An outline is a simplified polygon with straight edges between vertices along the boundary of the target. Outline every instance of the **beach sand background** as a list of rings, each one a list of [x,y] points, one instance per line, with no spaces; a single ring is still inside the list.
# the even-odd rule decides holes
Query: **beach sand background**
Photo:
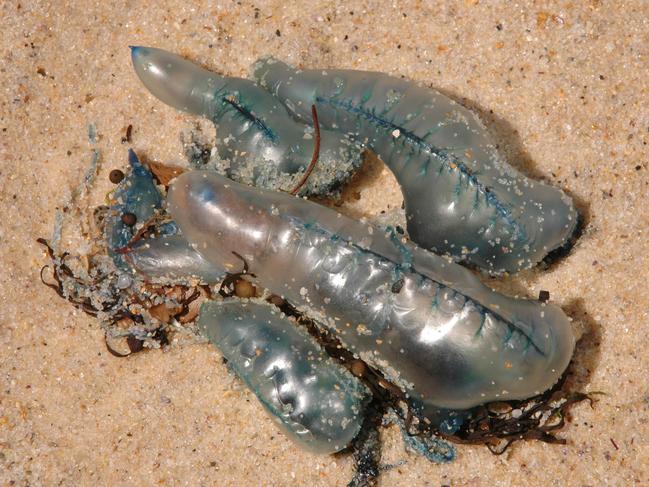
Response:
[[[502,456],[493,456],[485,447],[459,446],[456,462],[438,466],[405,451],[396,428],[384,430],[384,463],[406,462],[382,474],[380,486],[649,485],[649,314],[649,1],[494,2],[482,0],[451,2],[288,2],[276,1],[178,2],[46,2],[8,0],[0,5],[0,410],[0,485],[343,485],[351,478],[351,456],[319,457],[300,451],[281,434],[250,393],[229,375],[217,352],[207,344],[179,345],[118,360],[107,353],[99,323],[62,300],[39,282],[39,270],[48,260],[36,237],[50,237],[56,209],[63,206],[87,169],[93,147],[100,151],[99,201],[110,188],[106,175],[113,168],[125,168],[127,145],[120,142],[128,125],[133,124],[132,147],[150,160],[169,161],[182,158],[179,134],[197,121],[162,104],[147,93],[131,69],[128,44],[154,46],[177,52],[218,72],[246,77],[250,63],[267,53],[302,67],[345,67],[402,75],[440,90],[479,112],[514,166],[561,187],[574,196],[586,220],[585,232],[570,254],[546,270],[536,269],[491,283],[503,290],[535,297],[543,288],[586,332],[578,347],[573,384],[584,390],[605,392],[593,409],[586,403],[573,408],[573,420],[561,434],[568,444],[519,443]],[[354,189],[347,192],[346,212],[370,215],[401,204],[399,189],[385,168],[370,163]],[[88,142],[87,125],[97,125],[98,144]]]

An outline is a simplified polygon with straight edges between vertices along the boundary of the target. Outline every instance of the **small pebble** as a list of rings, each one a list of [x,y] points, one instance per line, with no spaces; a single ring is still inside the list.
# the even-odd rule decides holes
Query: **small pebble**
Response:
[[[363,377],[366,371],[366,367],[364,363],[362,361],[358,360],[354,361],[351,365],[351,369],[350,369],[353,375],[357,377]]]
[[[113,169],[109,174],[109,180],[114,184],[119,184],[124,178],[125,177],[123,172],[122,171],[118,169]]]
[[[131,284],[132,280],[130,276],[126,274],[121,274],[118,278],[116,285],[119,289],[124,289],[128,288]]]
[[[129,226],[133,226],[137,223],[137,218],[135,214],[126,212],[122,215],[121,220],[124,224]]]
[[[250,298],[256,296],[256,290],[254,286],[250,282],[243,279],[238,279],[234,285],[234,291],[236,296],[242,298]]]
[[[508,404],[504,402],[495,402],[487,405],[487,409],[491,412],[495,414],[505,414],[511,411],[512,407]]]
[[[127,336],[127,344],[131,353],[136,353],[142,350],[143,348],[143,341],[139,339],[132,335]]]

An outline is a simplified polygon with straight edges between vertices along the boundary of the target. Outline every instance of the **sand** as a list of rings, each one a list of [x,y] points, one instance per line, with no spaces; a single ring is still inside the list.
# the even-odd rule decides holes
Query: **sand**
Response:
[[[344,485],[352,475],[350,456],[318,457],[299,450],[278,431],[251,394],[229,375],[217,352],[207,344],[177,345],[118,360],[107,353],[99,323],[67,304],[39,282],[39,269],[48,262],[35,238],[50,237],[56,209],[64,205],[86,169],[94,147],[102,154],[97,194],[109,190],[108,171],[125,167],[127,144],[120,142],[128,125],[133,124],[132,147],[152,160],[169,161],[182,158],[178,133],[195,125],[196,119],[177,112],[148,96],[131,69],[128,44],[150,45],[177,52],[222,73],[245,76],[252,61],[266,53],[304,67],[341,67],[379,71],[405,76],[441,90],[480,113],[513,164],[532,176],[545,179],[573,194],[586,219],[585,232],[570,254],[547,270],[536,269],[492,283],[505,291],[532,296],[546,289],[586,333],[577,350],[574,385],[586,391],[604,391],[593,408],[586,403],[573,408],[572,421],[561,433],[568,444],[519,443],[498,458],[483,447],[459,447],[456,462],[440,466],[405,452],[397,430],[384,430],[386,463],[406,462],[384,473],[380,486],[649,485],[649,392],[647,388],[649,305],[649,211],[649,3],[641,0],[618,3],[594,0],[571,2],[359,2],[161,2],[147,6],[132,2],[41,2],[9,0],[0,5],[0,161],[0,485]],[[366,173],[345,208],[355,214],[372,214],[402,202],[393,178],[376,163]],[[88,142],[87,125],[94,122],[99,136],[96,146]]]

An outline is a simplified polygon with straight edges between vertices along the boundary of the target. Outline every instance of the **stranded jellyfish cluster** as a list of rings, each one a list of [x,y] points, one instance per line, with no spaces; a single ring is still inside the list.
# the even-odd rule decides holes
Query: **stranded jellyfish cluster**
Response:
[[[109,173],[116,188],[101,213],[99,244],[83,274],[75,271],[67,256],[50,248],[55,282],[49,284],[62,296],[104,321],[109,334],[141,343],[163,339],[169,325],[190,324],[219,349],[231,370],[243,380],[286,434],[308,450],[328,454],[351,447],[361,468],[356,476],[373,477],[366,467],[376,462],[377,438],[368,432],[382,422],[398,423],[409,447],[440,463],[454,459],[453,443],[484,443],[499,452],[517,438],[560,441],[550,433],[564,421],[551,422],[571,403],[585,398],[579,394],[550,395],[572,359],[575,342],[569,320],[559,307],[543,302],[509,297],[487,288],[463,263],[493,274],[510,273],[536,265],[550,252],[567,244],[577,229],[578,215],[571,200],[557,188],[529,179],[505,163],[476,114],[434,90],[386,74],[346,70],[298,70],[269,57],[253,64],[253,80],[220,76],[159,48],[133,47],[134,70],[152,94],[171,106],[209,118],[217,127],[216,150],[225,164],[179,171],[166,180],[130,150],[128,170]],[[403,192],[409,240],[394,230],[350,218],[304,197],[335,195],[359,167],[363,149],[373,150],[395,175]],[[511,405],[497,414],[489,405],[496,403]]]

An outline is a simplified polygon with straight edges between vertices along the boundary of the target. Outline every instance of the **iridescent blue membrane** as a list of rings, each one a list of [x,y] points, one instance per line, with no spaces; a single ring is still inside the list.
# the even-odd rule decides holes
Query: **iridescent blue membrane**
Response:
[[[228,365],[247,385],[254,393],[269,414],[289,437],[305,448],[316,453],[334,453],[348,446],[357,435],[363,422],[365,408],[371,396],[370,391],[354,376],[328,356],[315,340],[306,331],[290,321],[275,307],[266,303],[218,302],[203,303],[198,323],[203,332],[228,361]]]
[[[551,388],[563,372],[571,357],[575,342],[567,318],[557,307],[533,301],[509,298],[487,288],[466,268],[417,247],[395,234],[348,218],[328,208],[290,195],[244,186],[207,170],[187,172],[172,182],[165,204],[148,171],[130,152],[130,171],[117,189],[107,232],[110,253],[131,241],[133,229],[121,227],[118,211],[131,211],[146,220],[156,211],[168,211],[170,219],[159,237],[138,242],[124,260],[115,260],[146,280],[171,284],[196,280],[209,283],[221,281],[226,269],[239,269],[241,264],[234,251],[244,256],[261,286],[283,297],[322,327],[333,333],[346,349],[379,371],[406,393],[410,404],[428,418],[435,429],[445,434],[454,434],[477,405],[496,400],[525,399]],[[343,448],[354,438],[362,422],[366,394],[358,381],[333,362],[310,336],[266,304],[231,301],[204,303],[198,323],[289,436],[314,451],[329,452]],[[436,438],[405,437],[406,444],[435,461],[450,461],[454,450]],[[340,411],[345,421],[336,424],[334,411]]]
[[[564,245],[576,230],[577,214],[571,199],[558,189],[526,177],[509,165],[497,150],[486,129],[475,113],[436,91],[383,73],[330,69],[299,70],[270,57],[258,61],[253,68],[255,79],[286,106],[297,119],[307,121],[312,105],[317,107],[320,122],[324,127],[337,130],[361,142],[378,154],[396,176],[404,195],[409,235],[420,246],[467,262],[493,273],[515,272],[535,265],[551,251]]]
[[[160,48],[133,47],[132,56],[136,73],[151,92],[167,104],[209,118],[217,125],[219,154],[229,162],[224,174],[237,181],[272,189],[291,189],[306,169],[313,151],[311,106],[316,106],[323,129],[319,162],[302,191],[308,195],[329,196],[339,188],[359,166],[361,147],[368,147],[380,155],[399,181],[403,192],[410,237],[420,246],[471,264],[492,273],[515,272],[535,265],[550,252],[565,245],[577,230],[578,216],[571,199],[558,189],[526,177],[507,164],[476,114],[440,93],[409,81],[379,73],[345,70],[298,70],[272,58],[264,58],[254,65],[254,75],[258,84],[244,79],[219,76]]]
[[[134,244],[128,253],[120,253],[116,250],[125,248],[131,241],[139,228],[153,217],[155,213],[163,211],[164,200],[157,188],[152,173],[141,163],[133,150],[129,150],[129,168],[124,179],[120,182],[113,196],[114,204],[110,207],[105,229],[107,250],[119,270],[137,273],[147,281],[162,283],[185,283],[197,281],[209,284],[219,282],[225,276],[225,270],[210,263],[199,253],[195,251],[182,235],[173,220],[158,226],[158,237],[144,239]],[[136,226],[131,226],[123,223],[122,216],[128,212],[136,216]]]
[[[345,348],[384,373],[388,379],[399,386],[430,415],[439,415],[448,410],[465,410],[490,401],[529,398],[552,387],[568,365],[574,348],[574,339],[568,319],[558,307],[538,302],[506,297],[487,288],[466,268],[404,242],[395,245],[393,237],[374,227],[350,219],[328,208],[285,194],[248,187],[231,181],[213,172],[193,171],[179,176],[170,187],[168,198],[169,211],[187,239],[214,266],[237,269],[240,264],[233,250],[245,256],[260,285],[282,297],[335,334]]]
[[[106,229],[108,251],[117,266],[122,269],[128,268],[123,255],[115,252],[115,250],[126,246],[133,237],[135,232],[134,227],[126,224],[122,221],[122,216],[127,213],[135,215],[137,222],[144,222],[150,219],[156,210],[162,207],[162,199],[156,187],[151,172],[141,163],[133,150],[129,150],[128,158],[130,169],[112,196],[116,203],[111,206]]]
[[[293,120],[280,102],[252,81],[244,79],[223,77],[167,51],[145,47],[132,47],[132,60],[135,71],[148,90],[163,102],[181,110],[206,117],[217,126],[218,154],[229,163],[224,173],[233,180],[266,188],[289,190],[296,186],[313,158],[315,140],[311,119],[305,124]],[[303,195],[328,196],[348,180],[361,163],[361,148],[343,133],[322,129],[318,164],[301,191]]]

